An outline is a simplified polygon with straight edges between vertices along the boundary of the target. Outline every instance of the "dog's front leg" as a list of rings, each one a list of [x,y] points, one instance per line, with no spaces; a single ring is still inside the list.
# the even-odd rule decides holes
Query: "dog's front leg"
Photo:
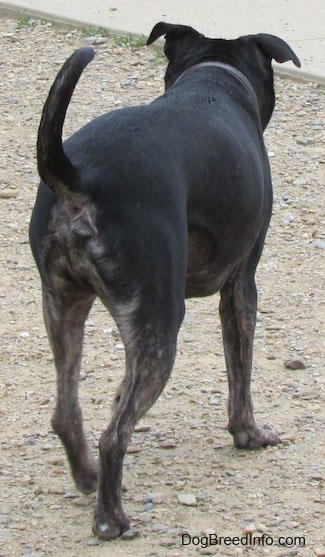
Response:
[[[220,292],[220,314],[229,387],[228,415],[229,417],[228,430],[233,435],[234,443],[237,448],[253,449],[278,444],[280,440],[268,426],[260,427],[256,425],[253,413],[253,405],[251,397],[251,380],[253,343],[256,320],[257,296],[254,275],[255,269],[249,266],[241,270],[224,285]]]

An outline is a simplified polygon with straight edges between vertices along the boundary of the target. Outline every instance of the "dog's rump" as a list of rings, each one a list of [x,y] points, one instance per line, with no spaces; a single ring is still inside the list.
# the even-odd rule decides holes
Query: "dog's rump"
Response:
[[[56,198],[43,182],[40,187],[39,196],[41,202],[36,204],[31,224],[37,221],[40,228],[31,241],[47,245],[49,261],[59,260],[51,255],[51,230],[55,230],[55,238],[61,237],[62,252],[71,251],[73,237],[76,253],[76,275],[80,281],[82,259],[90,258],[100,274],[101,261],[110,261],[111,269],[110,275],[115,289],[133,290],[149,276],[152,282],[159,283],[161,270],[168,268],[178,275],[175,283],[184,284],[186,269],[185,255],[189,249],[188,264],[188,284],[207,281],[206,274],[214,276],[212,291],[218,289],[234,263],[247,255],[263,223],[261,217],[268,218],[270,211],[263,210],[266,202],[271,207],[269,170],[266,156],[260,143],[258,130],[246,112],[234,122],[225,108],[222,114],[190,107],[169,106],[168,99],[163,98],[150,105],[111,112],[92,121],[68,139],[63,147],[68,158],[82,176],[79,192],[84,198],[79,208],[74,206],[75,200]],[[195,285],[196,296],[211,292]],[[200,254],[195,247],[199,237],[201,244]],[[174,253],[178,254],[179,261],[172,263]],[[213,258],[213,269],[209,268],[209,258]],[[66,264],[72,273],[71,259]],[[208,269],[203,278],[201,272],[202,268]],[[120,274],[121,269],[133,282]],[[33,249],[38,260],[39,249]],[[232,169],[230,173],[225,172],[225,166]],[[206,249],[202,250],[203,238]],[[191,296],[192,286],[187,292]]]

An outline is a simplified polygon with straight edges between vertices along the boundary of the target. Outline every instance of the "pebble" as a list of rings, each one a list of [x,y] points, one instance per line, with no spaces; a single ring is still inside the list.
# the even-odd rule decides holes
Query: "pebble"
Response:
[[[306,185],[307,181],[304,179],[297,179],[293,181],[293,185],[296,187],[300,187],[299,188],[305,185]]]
[[[244,529],[244,534],[251,534],[257,532],[257,527],[253,524],[249,524],[251,525],[247,525]]]
[[[287,225],[294,220],[294,215],[293,217],[292,213],[286,213],[283,218],[282,220],[283,224]]]
[[[93,547],[102,545],[102,544],[99,539],[94,537],[94,538],[89,539],[87,542],[87,546]]]
[[[313,138],[307,137],[297,137],[296,139],[296,143],[299,145],[307,146],[312,145],[314,145],[315,141]]]
[[[195,506],[197,505],[197,501],[195,496],[193,494],[189,494],[183,493],[178,495],[178,500],[181,505],[188,506]]]
[[[316,239],[313,244],[316,247],[320,249],[325,249],[325,240],[320,239]]]
[[[16,191],[8,190],[3,190],[5,189],[1,190],[0,191],[0,198],[5,199],[9,199],[16,198],[18,194]]]
[[[92,396],[91,399],[92,403],[96,404],[97,405],[101,404],[103,400],[101,396],[97,395],[98,396]]]
[[[80,497],[79,493],[73,492],[67,491],[69,492],[65,492],[63,496],[66,499],[76,499]]]
[[[50,459],[48,459],[48,463],[53,466],[60,466],[64,464],[64,459],[60,457],[54,457]]]
[[[152,526],[152,531],[155,532],[161,532],[163,533],[167,532],[168,529],[166,525],[162,524],[157,524]]]
[[[292,359],[294,360],[286,360],[284,363],[285,367],[288,369],[295,370],[299,370],[307,368],[302,360]]]
[[[142,425],[136,425],[134,431],[137,432],[146,432],[151,430],[151,426],[150,425],[146,425],[144,424]]]
[[[132,529],[130,529],[126,531],[121,535],[122,540],[124,540],[125,541],[134,539],[140,537],[140,531]]]
[[[170,538],[166,538],[166,539],[161,540],[159,544],[160,546],[168,548],[168,547],[172,547],[176,545],[176,543],[174,539]]]
[[[163,442],[158,446],[163,449],[172,449],[176,448],[176,441],[174,439],[170,439]]]
[[[127,454],[136,454],[141,452],[141,447],[133,446],[129,446],[127,449]]]
[[[87,37],[84,39],[86,44],[91,45],[101,45],[106,43],[107,42],[107,38],[98,36],[90,36],[92,37]]]

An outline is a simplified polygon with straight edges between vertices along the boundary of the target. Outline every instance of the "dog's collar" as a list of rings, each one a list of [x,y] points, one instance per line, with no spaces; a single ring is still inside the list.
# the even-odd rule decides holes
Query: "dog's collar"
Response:
[[[259,106],[256,94],[254,88],[244,74],[235,67],[228,64],[216,61],[205,61],[194,65],[185,70],[175,81],[173,85],[177,84],[183,77],[196,70],[196,69],[208,67],[214,67],[223,69],[235,77],[244,87],[249,94],[253,102],[255,108],[259,115]]]

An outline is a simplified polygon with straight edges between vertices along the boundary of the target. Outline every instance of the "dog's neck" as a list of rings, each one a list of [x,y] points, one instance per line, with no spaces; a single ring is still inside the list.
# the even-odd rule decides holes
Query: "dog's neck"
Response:
[[[173,85],[177,84],[183,77],[189,74],[198,69],[208,67],[214,67],[223,69],[235,77],[244,87],[250,96],[253,102],[255,109],[259,115],[259,106],[256,94],[254,88],[244,74],[235,67],[228,64],[216,61],[205,61],[194,65],[185,70],[176,80]]]

